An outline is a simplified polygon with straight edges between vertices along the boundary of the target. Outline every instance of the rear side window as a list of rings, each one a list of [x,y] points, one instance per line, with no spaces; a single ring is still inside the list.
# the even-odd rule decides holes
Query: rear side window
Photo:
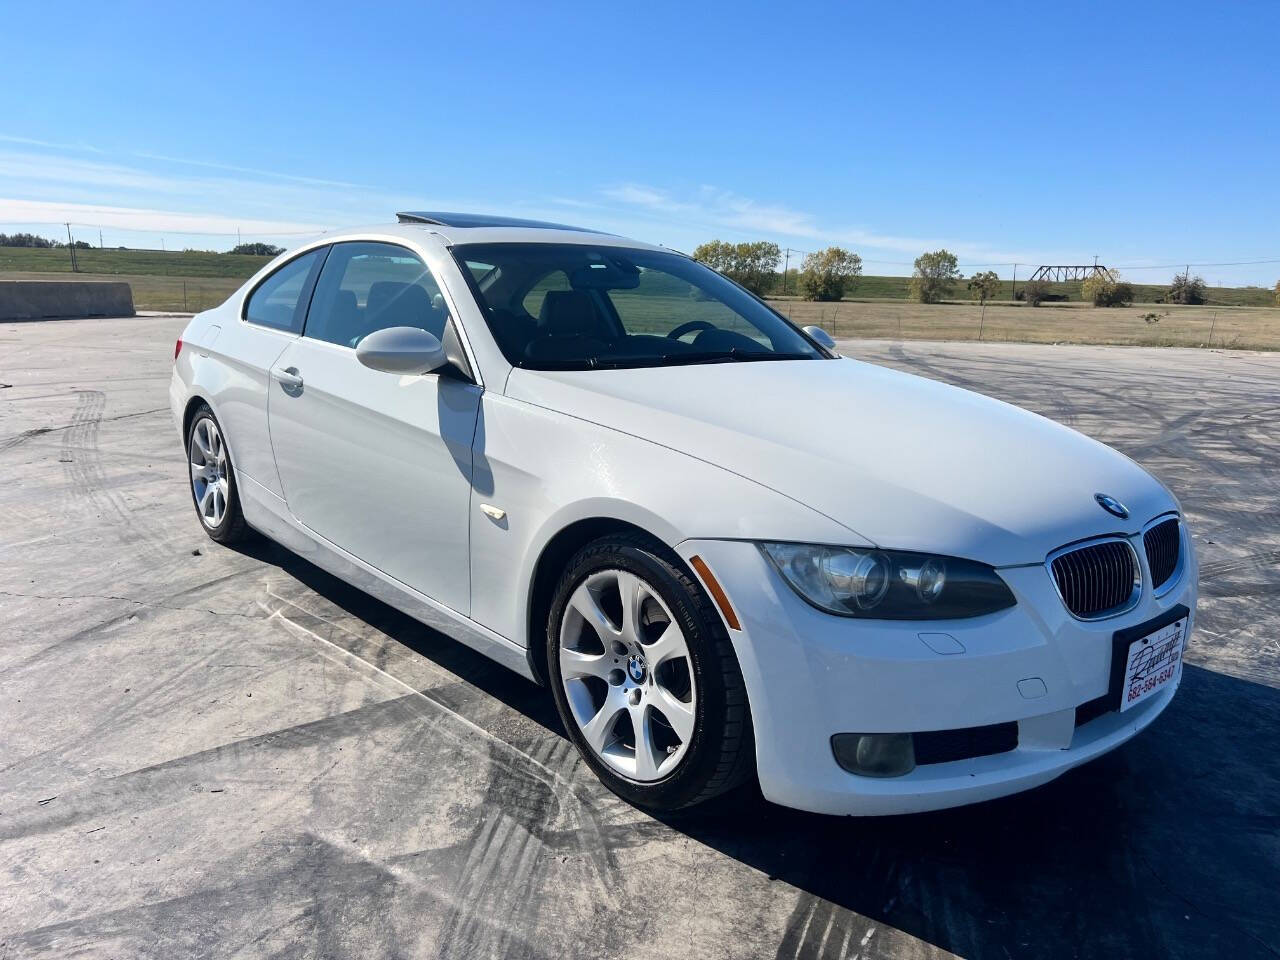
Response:
[[[261,283],[248,298],[245,310],[245,319],[252,323],[294,333],[301,333],[307,305],[307,297],[314,282],[314,275],[327,248],[319,248],[290,261]]]
[[[365,336],[380,329],[399,326],[419,327],[442,339],[448,316],[443,297],[434,278],[420,258],[408,249],[391,244],[372,242],[347,242],[334,245],[321,273],[307,318],[305,333],[306,337],[355,348]]]

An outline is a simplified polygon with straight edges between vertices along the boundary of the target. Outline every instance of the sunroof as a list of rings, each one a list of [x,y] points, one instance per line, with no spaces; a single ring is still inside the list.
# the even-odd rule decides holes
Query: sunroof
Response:
[[[442,212],[422,212],[410,211],[397,213],[398,221],[402,223],[421,223],[465,228],[482,227],[510,227],[567,230],[581,232],[597,232],[584,228],[549,222],[489,215]]]

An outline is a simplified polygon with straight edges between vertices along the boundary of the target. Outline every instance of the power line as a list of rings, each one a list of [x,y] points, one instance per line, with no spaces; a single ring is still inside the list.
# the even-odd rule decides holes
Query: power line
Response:
[[[1112,269],[1136,270],[1143,269],[1175,269],[1179,267],[1210,267],[1256,265],[1262,265],[1280,263],[1280,258],[1267,259],[1227,262],[1192,262],[1188,264],[1184,261],[1178,263],[1151,265],[1141,265],[1116,267]]]

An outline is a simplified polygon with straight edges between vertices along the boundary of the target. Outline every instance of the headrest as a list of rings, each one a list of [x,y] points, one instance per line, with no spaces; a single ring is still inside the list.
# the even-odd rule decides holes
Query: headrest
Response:
[[[357,297],[354,291],[339,289],[335,295],[332,310],[335,315],[344,318],[349,318],[358,315],[359,310]]]
[[[374,329],[396,326],[409,326],[422,327],[427,323],[431,310],[430,298],[424,289],[418,285],[392,281],[377,281],[372,284],[369,291],[366,308],[366,322]]]
[[[601,320],[589,295],[580,291],[553,291],[545,293],[539,316],[539,332],[545,336],[560,337],[586,336],[608,339],[610,335],[607,327]]]

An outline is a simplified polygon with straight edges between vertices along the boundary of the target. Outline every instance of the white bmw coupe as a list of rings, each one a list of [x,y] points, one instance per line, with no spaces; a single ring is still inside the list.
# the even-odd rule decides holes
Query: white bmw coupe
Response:
[[[1175,497],[1131,460],[1062,425],[974,393],[838,356],[823,330],[799,329],[740,286],[681,254],[609,235],[547,223],[444,213],[401,213],[398,224],[327,234],[278,257],[221,306],[193,317],[177,344],[169,397],[187,457],[196,516],[212,539],[227,544],[255,531],[550,689],[562,720],[586,762],[613,791],[643,807],[667,811],[704,801],[756,776],[766,798],[795,808],[838,814],[890,814],[947,807],[1025,790],[1120,745],[1153,721],[1174,697],[1198,591],[1196,558]]]

